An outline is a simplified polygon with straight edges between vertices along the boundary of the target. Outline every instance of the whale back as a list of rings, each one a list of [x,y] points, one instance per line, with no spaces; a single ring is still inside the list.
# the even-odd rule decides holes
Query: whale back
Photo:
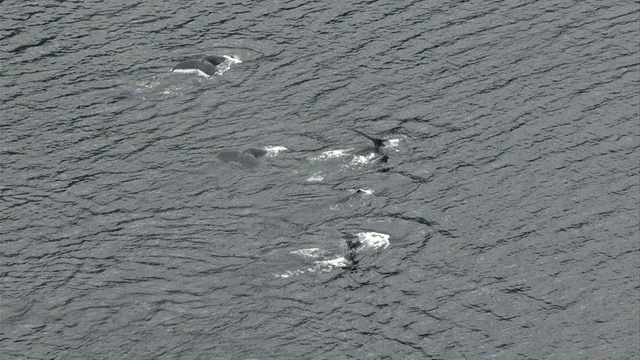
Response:
[[[254,148],[250,148],[246,150],[242,153],[247,153],[252,155],[256,158],[262,157],[263,156],[267,154],[267,151],[263,149]]]
[[[207,56],[202,60],[208,62],[215,66],[219,65],[225,61],[226,60],[224,57],[220,56]]]
[[[207,61],[197,60],[188,60],[180,63],[173,67],[172,71],[177,70],[199,70],[210,76],[214,75],[216,71],[216,66],[211,63]]]
[[[202,61],[198,60],[189,60],[181,62],[173,67],[173,70],[180,69],[198,69]]]
[[[218,156],[222,161],[227,162],[237,161],[241,153],[240,151],[234,150],[231,150],[227,151],[223,151],[218,154]]]
[[[256,167],[258,163],[257,157],[258,158],[265,155],[267,151],[260,149],[255,148],[251,148],[241,152],[236,150],[223,151],[218,154],[219,159],[225,162],[234,162],[239,163],[244,166],[250,168]]]

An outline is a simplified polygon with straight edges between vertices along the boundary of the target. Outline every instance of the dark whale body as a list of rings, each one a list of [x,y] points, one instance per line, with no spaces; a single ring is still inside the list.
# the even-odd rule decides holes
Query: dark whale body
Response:
[[[234,162],[239,163],[244,166],[250,168],[254,167],[258,165],[258,161],[257,159],[265,155],[267,152],[266,150],[254,148],[251,148],[243,151],[233,150],[224,151],[219,153],[218,156],[222,161],[227,162]]]
[[[377,154],[381,155],[377,160],[376,158],[375,162],[380,163],[387,163],[389,159],[389,156],[383,153],[382,150],[388,140],[385,139],[375,138],[367,134],[355,129],[350,129],[353,131],[367,138],[373,142],[374,146],[373,151]]]
[[[225,58],[220,56],[208,56],[201,60],[190,60],[184,61],[180,63],[173,67],[171,71],[180,70],[199,70],[212,77],[215,73],[218,65],[225,61]]]
[[[361,194],[364,194],[368,192],[362,189],[357,189],[356,191],[336,201],[336,204],[339,204],[347,202],[351,200],[362,196]]]
[[[364,244],[359,240],[357,240],[357,237],[351,234],[343,233],[343,238],[347,245],[347,250],[345,256],[346,261],[347,259],[347,264],[342,269],[349,270],[355,270],[358,263],[357,256],[357,250]]]
[[[374,144],[374,149],[375,153],[380,154],[382,154],[381,148],[385,146],[385,142],[388,140],[377,138],[375,138],[355,129],[350,129],[353,131],[367,138],[373,142]],[[385,161],[383,162],[386,162],[386,158]]]

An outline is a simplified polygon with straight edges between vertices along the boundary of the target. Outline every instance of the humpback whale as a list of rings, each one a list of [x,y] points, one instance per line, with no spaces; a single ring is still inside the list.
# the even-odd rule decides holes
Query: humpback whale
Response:
[[[347,250],[345,256],[346,261],[347,260],[348,264],[343,267],[343,269],[354,269],[358,262],[356,258],[357,253],[358,249],[364,244],[356,236],[343,232],[343,238],[345,241],[347,246]]]
[[[201,60],[189,60],[181,62],[173,67],[171,71],[180,70],[199,70],[208,75],[213,76],[217,70],[217,66],[224,62],[226,59],[221,56],[208,56]]]
[[[244,166],[250,168],[254,167],[258,165],[258,161],[257,159],[265,155],[267,152],[266,150],[255,148],[251,148],[243,151],[233,150],[224,151],[219,153],[218,156],[222,161],[227,162],[234,162],[239,163]]]
[[[339,204],[347,202],[355,198],[362,196],[361,194],[371,195],[373,191],[369,190],[361,189],[357,189],[350,194],[336,201],[336,205]]]
[[[374,152],[377,154],[382,155],[376,161],[376,162],[381,163],[387,163],[389,156],[383,153],[381,148],[385,146],[388,141],[388,140],[385,139],[375,138],[360,131],[355,129],[350,129],[353,131],[369,139],[373,142],[374,146]]]
[[[375,152],[382,155],[381,148],[385,146],[385,142],[388,140],[377,138],[372,137],[360,131],[355,129],[350,129],[353,131],[371,140],[374,144]]]

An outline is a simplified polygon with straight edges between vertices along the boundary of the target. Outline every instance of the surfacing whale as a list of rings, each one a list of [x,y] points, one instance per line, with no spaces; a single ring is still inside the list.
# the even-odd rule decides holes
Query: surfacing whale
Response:
[[[354,270],[359,261],[357,259],[357,253],[359,249],[363,244],[357,237],[349,233],[343,232],[343,238],[345,241],[347,246],[347,250],[344,256],[347,262],[342,268],[345,269]]]
[[[227,162],[233,162],[241,164],[243,166],[250,168],[254,167],[258,165],[258,161],[257,159],[265,155],[267,151],[263,149],[251,148],[243,151],[233,150],[223,151],[218,154],[218,156],[222,161]]]
[[[381,148],[386,145],[385,143],[389,141],[385,139],[375,138],[358,130],[354,129],[350,129],[353,131],[369,139],[373,142],[374,146],[374,152],[377,154],[381,155],[377,160],[376,158],[375,162],[380,163],[387,163],[389,159],[389,156],[383,153]]]
[[[361,189],[357,189],[350,194],[336,201],[336,205],[338,204],[345,203],[354,199],[367,195],[372,195],[372,191],[370,190]]]
[[[221,56],[208,56],[201,60],[190,60],[184,61],[174,66],[171,71],[180,70],[199,70],[208,75],[213,76],[217,70],[217,66],[224,62],[226,59]]]
[[[387,140],[378,138],[375,138],[355,129],[350,129],[353,131],[371,140],[374,144],[375,152],[382,155],[382,153],[381,148],[385,146],[385,142],[387,142]]]

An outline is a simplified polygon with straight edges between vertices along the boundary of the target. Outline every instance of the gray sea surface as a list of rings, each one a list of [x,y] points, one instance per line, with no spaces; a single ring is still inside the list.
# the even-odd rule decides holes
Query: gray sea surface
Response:
[[[638,359],[640,354],[640,6],[637,1],[324,1],[101,1],[5,1],[0,3],[0,274],[0,359]],[[212,55],[228,57],[213,77],[170,71],[178,62]],[[267,150],[252,166],[217,155],[251,148]],[[376,154],[372,142],[352,129],[388,141]]]

